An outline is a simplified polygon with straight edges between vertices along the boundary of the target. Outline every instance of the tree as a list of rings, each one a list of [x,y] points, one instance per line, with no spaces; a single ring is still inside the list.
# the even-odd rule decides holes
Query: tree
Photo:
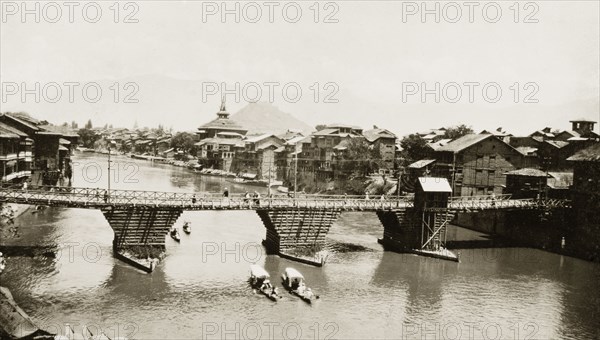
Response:
[[[363,178],[374,172],[378,171],[384,164],[381,153],[370,145],[364,138],[352,138],[347,141],[346,149],[341,154],[338,159],[336,167],[342,177],[351,179],[356,177]]]
[[[195,154],[197,148],[195,145],[195,139],[193,134],[186,132],[178,132],[171,138],[171,142],[170,146],[172,147],[190,154]]]
[[[324,130],[327,126],[323,124],[319,124],[315,126],[315,129],[318,131]]]
[[[89,119],[85,125],[85,129],[92,129],[93,127],[91,119]]]
[[[464,125],[466,124],[462,124],[460,125],[446,128],[446,130],[443,136],[444,139],[451,139],[453,140],[459,138],[468,134],[474,134],[474,130],[469,126]]]
[[[78,133],[80,137],[80,142],[83,147],[88,148],[94,148],[94,144],[99,140],[101,136],[97,135],[96,135],[94,131],[90,129],[79,129]]]
[[[71,122],[71,127],[72,129],[76,129],[78,128],[78,124],[74,121]]]
[[[406,136],[401,140],[400,145],[403,149],[402,156],[405,160],[406,165],[427,157],[431,155],[432,149],[428,146],[426,141],[420,136],[416,134],[411,134]]]
[[[62,127],[67,127],[70,125],[66,122],[65,121],[62,125]]]

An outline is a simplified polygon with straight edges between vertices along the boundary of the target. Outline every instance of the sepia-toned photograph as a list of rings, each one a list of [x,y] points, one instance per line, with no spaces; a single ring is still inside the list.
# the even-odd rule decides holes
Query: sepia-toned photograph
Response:
[[[0,340],[209,340],[311,340],[350,339],[457,340],[600,339],[600,0],[403,1],[399,0],[82,0],[0,0]]]

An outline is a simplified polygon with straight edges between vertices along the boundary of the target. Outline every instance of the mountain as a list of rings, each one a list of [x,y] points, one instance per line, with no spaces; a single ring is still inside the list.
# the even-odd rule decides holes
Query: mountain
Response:
[[[283,133],[290,129],[297,130],[308,133],[315,129],[288,113],[282,111],[278,108],[270,103],[264,102],[258,102],[256,103],[250,103],[231,116],[231,118],[249,130],[248,134],[267,133],[271,133],[278,134]]]

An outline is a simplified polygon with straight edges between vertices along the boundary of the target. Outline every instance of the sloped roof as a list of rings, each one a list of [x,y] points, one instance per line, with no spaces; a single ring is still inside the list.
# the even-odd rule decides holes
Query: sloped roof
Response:
[[[424,159],[415,162],[407,166],[410,168],[414,168],[419,169],[424,167],[436,161],[435,159]]]
[[[545,177],[549,176],[545,172],[538,169],[528,168],[524,168],[515,170],[503,173],[506,175],[522,176],[533,177]]]
[[[20,137],[28,137],[28,135],[24,132],[18,129],[4,123],[0,122],[0,131],[3,131],[7,133],[11,133],[16,135]]]
[[[553,133],[549,132],[545,132],[542,130],[538,130],[528,135],[530,136],[541,135],[545,136],[549,138],[552,138],[556,136]]]
[[[311,134],[314,136],[320,136],[331,135],[337,133],[338,133],[339,129],[330,128],[326,128]]]
[[[204,139],[197,143],[195,143],[196,146],[200,146],[206,144],[211,144],[228,145],[232,145],[238,147],[244,147],[245,145],[244,141],[243,141],[239,139],[214,137],[215,138],[208,138]]]
[[[443,139],[436,142],[431,142],[426,145],[432,148],[430,149],[437,150],[441,147],[451,142],[453,140],[451,139]]]
[[[20,136],[16,134],[5,130],[0,127],[0,138],[11,139],[19,139],[20,137]]]
[[[520,153],[526,156],[534,154],[538,149],[533,147],[523,146],[519,147],[514,148]]]
[[[40,129],[39,127],[29,122],[14,116],[15,115],[7,114],[3,114],[0,116],[4,116],[17,122],[35,131],[39,131]]]
[[[584,149],[577,152],[572,156],[566,159],[572,161],[581,161],[596,162],[600,162],[600,143],[596,143]]]
[[[420,177],[418,179],[421,186],[424,192],[447,192],[451,193],[452,190],[448,181],[446,178],[428,177]]]
[[[275,141],[270,141],[262,145],[257,149],[259,150],[263,150],[268,148],[273,147],[276,149],[280,147],[281,145],[282,144]]]
[[[348,146],[350,140],[349,139],[345,139],[343,140],[335,146],[334,145],[333,149],[338,150],[346,150]]]
[[[550,188],[557,189],[568,189],[573,183],[573,172],[549,172],[548,174],[550,175],[548,179],[547,184]]]
[[[562,134],[566,134],[564,133],[571,135],[573,137],[577,137],[581,136],[581,134],[575,131],[571,130],[566,130],[564,131],[563,131],[557,134],[557,136],[561,135]]]
[[[358,130],[362,130],[362,128],[358,126],[354,125],[345,124],[341,123],[331,123],[333,124],[329,124],[325,127],[330,128],[348,128]]]
[[[561,148],[569,144],[569,142],[565,141],[560,141],[548,140],[544,142],[552,146],[557,148]]]
[[[277,135],[277,137],[287,141],[297,137],[299,136],[301,137],[305,136],[299,131],[295,131],[292,129],[293,130],[288,130],[284,133]]]
[[[376,129],[372,129],[363,131],[363,135],[369,142],[373,142],[380,138],[390,138],[395,139],[396,135],[391,132],[390,131],[385,129],[375,128]]]
[[[437,149],[436,151],[452,152],[456,153],[461,151],[486,139],[494,136],[490,134],[468,134],[453,141]]]
[[[593,123],[597,123],[597,121],[592,120],[585,118],[580,118],[578,119],[571,120],[568,122],[584,122]]]
[[[303,138],[298,142],[301,143],[311,143],[312,141],[312,136],[308,136]]]
[[[291,139],[287,140],[285,144],[288,145],[294,145],[308,137],[300,136],[298,136]]]
[[[274,136],[275,135],[268,133],[263,134],[250,136],[246,136],[246,141],[252,143],[254,143],[263,140],[272,136]]]
[[[222,117],[218,117],[213,120],[203,125],[198,128],[200,130],[211,129],[215,129],[226,130],[247,132],[247,129],[243,128],[240,124],[230,118]]]

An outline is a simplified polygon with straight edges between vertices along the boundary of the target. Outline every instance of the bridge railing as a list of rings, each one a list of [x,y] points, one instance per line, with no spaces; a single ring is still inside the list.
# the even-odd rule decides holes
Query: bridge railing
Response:
[[[322,195],[298,194],[296,198],[285,195],[276,195],[269,197],[245,197],[245,194],[232,194],[226,197],[219,193],[200,192],[196,193],[163,192],[151,191],[127,190],[108,190],[96,188],[54,187],[31,187],[27,189],[17,188],[3,188],[0,192],[0,199],[18,202],[41,204],[53,204],[73,206],[141,205],[158,206],[181,207],[188,209],[226,208],[235,209],[253,209],[259,207],[273,208],[284,207],[317,208],[327,208],[353,210],[370,210],[409,207],[413,204],[412,197],[406,196],[392,196],[388,198],[368,199],[364,196],[350,195]]]
[[[498,195],[488,195],[466,196],[462,196],[452,197],[449,199],[449,203],[456,202],[479,201],[483,201],[487,202],[492,201],[500,201],[507,200],[511,199],[512,194],[502,194]]]

